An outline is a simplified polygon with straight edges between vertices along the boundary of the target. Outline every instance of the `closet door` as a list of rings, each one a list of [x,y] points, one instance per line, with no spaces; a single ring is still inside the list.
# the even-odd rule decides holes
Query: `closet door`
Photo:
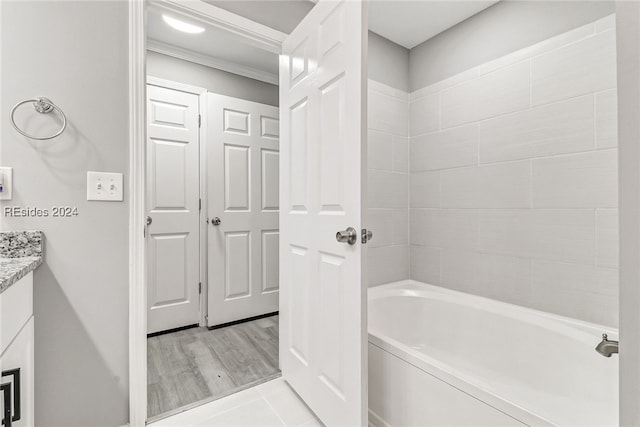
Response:
[[[366,118],[366,82],[363,55],[366,50],[366,2],[320,0],[284,43],[280,63],[281,160],[280,210],[280,360],[283,376],[326,426],[367,425],[367,354],[366,289],[363,274],[362,216],[365,211],[363,185]]]
[[[148,307],[147,324],[147,334],[200,323],[199,270],[199,95],[149,83],[147,90],[147,229],[147,303]]]
[[[279,201],[278,191],[279,153],[279,124],[277,107],[221,95],[208,93],[208,135],[207,142],[208,164],[207,172],[208,188],[208,212],[210,219],[208,230],[208,326],[214,326],[278,311],[279,288],[278,255],[279,229],[278,221]]]

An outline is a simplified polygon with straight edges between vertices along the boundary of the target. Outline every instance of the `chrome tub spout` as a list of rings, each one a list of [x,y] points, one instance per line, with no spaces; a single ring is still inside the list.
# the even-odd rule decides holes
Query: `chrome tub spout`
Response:
[[[618,354],[619,341],[609,340],[607,334],[602,334],[602,341],[594,349],[604,357],[611,357],[612,354]]]

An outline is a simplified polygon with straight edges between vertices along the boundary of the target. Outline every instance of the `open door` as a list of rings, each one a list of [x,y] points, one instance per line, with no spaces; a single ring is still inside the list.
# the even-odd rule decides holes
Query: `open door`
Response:
[[[283,376],[326,426],[367,425],[367,352],[366,290],[363,274],[362,216],[366,210],[364,204],[366,116],[366,70],[363,61],[366,51],[366,1],[321,0],[284,42],[280,63],[280,112],[281,118],[280,209],[280,360]],[[336,232],[344,231],[343,242],[338,242]]]

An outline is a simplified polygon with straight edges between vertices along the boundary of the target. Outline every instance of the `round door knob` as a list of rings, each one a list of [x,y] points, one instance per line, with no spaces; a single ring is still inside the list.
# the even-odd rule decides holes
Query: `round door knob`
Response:
[[[342,231],[338,231],[336,234],[336,240],[339,242],[344,243],[348,243],[349,245],[353,245],[356,243],[357,239],[357,231],[352,227],[348,227],[346,230]]]
[[[211,222],[213,226],[219,226],[221,223],[221,219],[218,217],[214,217]]]
[[[152,219],[150,216],[147,216],[146,221],[146,225],[151,225],[153,220]]]

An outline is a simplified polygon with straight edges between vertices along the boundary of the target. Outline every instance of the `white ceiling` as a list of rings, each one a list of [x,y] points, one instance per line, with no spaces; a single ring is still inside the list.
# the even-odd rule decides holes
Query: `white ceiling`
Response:
[[[430,0],[415,0],[411,1],[401,0],[372,0],[369,7],[369,29],[374,32],[406,48],[410,49],[474,15],[481,11],[498,2],[498,0],[481,0],[465,1],[443,0],[438,1]]]
[[[168,13],[151,3],[148,3],[147,12],[147,34],[149,49],[162,53],[173,52],[183,56],[182,59],[189,57],[195,62],[262,80],[261,74],[277,83],[278,67],[278,55],[247,44],[241,37],[214,26],[208,26],[199,21],[191,21],[183,16],[175,15]],[[163,12],[167,14],[186,22],[205,27],[205,32],[198,34],[187,34],[174,29],[167,25],[162,18]]]
[[[288,34],[292,31],[314,6],[316,3],[308,0],[201,0],[212,5],[223,9]]]
[[[174,52],[177,56],[217,68],[265,81],[277,83],[278,65],[278,55],[247,44],[239,37],[213,26],[207,26],[199,21],[192,21],[193,24],[206,27],[206,32],[199,34],[186,34],[169,27],[162,19],[163,10],[149,1],[147,11],[147,33],[150,49],[163,53]],[[430,38],[455,25],[496,3],[499,0],[371,0],[369,10],[369,29],[374,32],[406,48],[410,49]],[[303,0],[202,0],[208,3],[288,34],[306,15],[314,5],[315,1]],[[190,21],[182,16],[173,16],[184,21]]]

